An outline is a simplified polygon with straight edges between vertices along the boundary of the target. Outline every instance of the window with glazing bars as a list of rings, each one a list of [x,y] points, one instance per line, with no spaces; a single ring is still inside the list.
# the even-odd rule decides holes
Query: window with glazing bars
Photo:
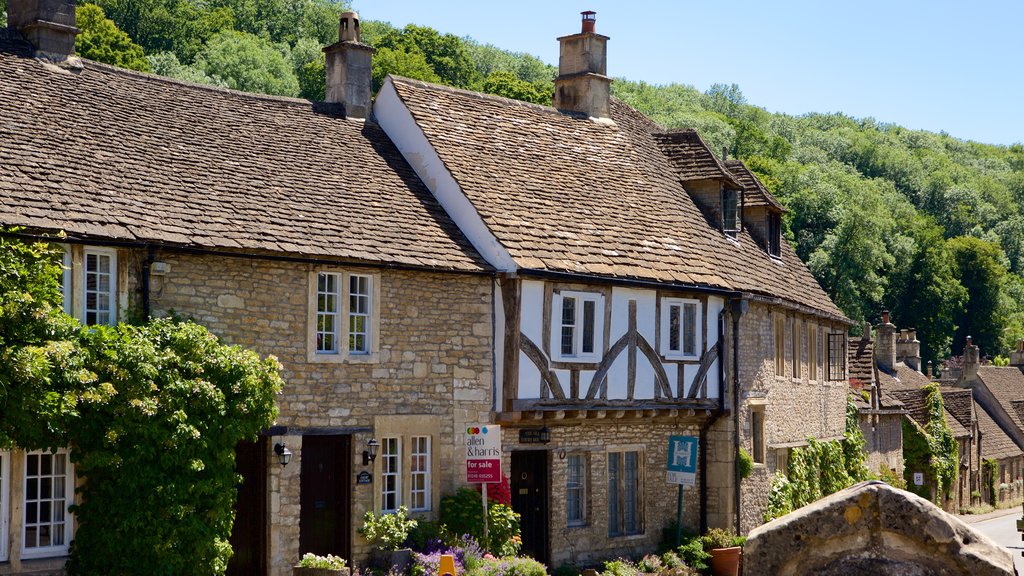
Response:
[[[777,315],[774,320],[774,342],[775,364],[775,370],[776,376],[785,376],[785,319],[782,315]]]
[[[735,237],[740,230],[739,203],[739,194],[737,190],[733,189],[723,188],[722,197],[723,232],[731,236]]]
[[[571,526],[585,524],[585,500],[586,462],[584,454],[570,454],[567,458],[566,503],[566,516],[567,524]]]
[[[609,536],[636,534],[643,532],[642,511],[642,497],[641,474],[639,467],[640,455],[639,451],[608,452],[608,463],[609,529]]]
[[[771,213],[768,216],[768,247],[770,255],[778,257],[781,256],[781,224],[780,215]]]
[[[35,556],[58,554],[66,551],[69,523],[67,513],[70,482],[66,452],[51,453],[39,452],[26,453],[24,500],[23,543],[24,555]]]
[[[370,292],[371,280],[370,276],[356,275],[350,275],[349,280],[349,353],[364,354],[369,353],[369,340],[371,300]]]
[[[381,472],[381,506],[382,512],[395,512],[401,504],[401,444],[399,438],[383,438],[381,446],[382,467]]]
[[[828,338],[828,379],[831,381],[841,381],[846,379],[846,361],[847,357],[846,346],[846,333],[829,333]]]
[[[116,322],[115,305],[115,259],[112,254],[85,250],[84,323],[88,325],[111,325]]]
[[[561,300],[560,328],[559,337],[559,351],[562,358],[571,358],[592,356],[596,353],[597,331],[597,296],[590,297],[574,295],[562,295]]]
[[[319,273],[317,291],[317,313],[316,352],[322,354],[335,354],[339,352],[338,346],[340,290],[340,274],[334,273]]]
[[[431,505],[430,436],[413,436],[410,440],[411,444],[410,455],[410,510],[419,511],[425,511],[430,509]]]

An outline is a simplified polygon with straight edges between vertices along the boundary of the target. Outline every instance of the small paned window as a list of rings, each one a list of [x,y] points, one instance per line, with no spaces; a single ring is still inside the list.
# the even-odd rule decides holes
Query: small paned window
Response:
[[[554,347],[561,359],[577,361],[596,361],[601,351],[601,344],[603,311],[600,306],[601,298],[599,294],[572,292],[563,292],[555,298],[555,311],[558,321],[554,334]]]
[[[819,361],[818,350],[817,327],[816,325],[808,325],[808,331],[807,346],[811,347],[808,357],[809,381],[818,381],[818,365]]]
[[[108,251],[90,250],[86,249],[84,253],[85,264],[84,303],[84,323],[88,325],[112,325],[116,323],[116,259],[114,253]]]
[[[381,477],[381,504],[382,512],[388,513],[396,511],[401,504],[401,443],[399,438],[383,438],[381,448],[382,468]]]
[[[818,371],[821,376],[825,376],[823,371],[824,363],[824,332],[820,330],[819,331],[816,326],[817,334],[815,345],[816,364]]]
[[[411,440],[410,461],[410,509],[414,511],[427,511],[431,507],[430,440],[430,436],[413,436]]]
[[[739,206],[739,195],[737,190],[733,189],[723,188],[722,194],[723,232],[735,238],[740,229]]]
[[[667,358],[694,358],[699,355],[701,347],[701,308],[699,300],[690,300],[671,298],[664,298],[662,302],[662,316],[661,320],[662,330],[661,338],[662,346],[662,354]]]
[[[831,381],[841,381],[846,380],[846,360],[847,356],[846,347],[846,333],[830,333],[828,336],[828,379]]]
[[[768,218],[768,250],[771,256],[781,257],[781,222],[779,214],[769,213]]]
[[[775,370],[776,376],[786,376],[785,363],[785,318],[780,315],[776,315],[774,323],[774,341],[775,363]]]
[[[751,455],[754,462],[762,464],[765,462],[765,447],[764,424],[764,411],[762,405],[751,409],[751,430],[752,448]]]
[[[339,351],[338,347],[340,291],[340,274],[334,273],[319,273],[317,289],[317,313],[316,352],[320,354],[337,354]]]
[[[643,533],[642,502],[642,477],[640,467],[641,453],[637,451],[608,452],[608,466],[609,526],[609,536],[617,536]]]
[[[792,349],[792,376],[795,378],[801,378],[801,361],[800,356],[801,342],[799,326],[798,320],[794,317],[792,320],[791,339]]]
[[[584,454],[570,454],[567,458],[566,497],[566,518],[568,526],[577,526],[585,524],[586,500],[586,492],[585,488],[586,480],[586,459]]]
[[[55,453],[41,452],[30,452],[26,454],[24,496],[23,539],[23,558],[65,555],[68,550],[71,526],[68,510],[73,488],[73,477],[70,473],[70,466],[66,450]]]
[[[371,277],[362,275],[350,275],[349,280],[349,352],[356,354],[369,354],[371,295],[370,297]]]

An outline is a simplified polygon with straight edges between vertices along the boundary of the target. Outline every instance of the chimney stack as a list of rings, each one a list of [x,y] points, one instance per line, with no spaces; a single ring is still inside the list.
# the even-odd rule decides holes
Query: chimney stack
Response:
[[[971,336],[966,336],[966,343],[963,354],[963,363],[962,372],[959,383],[966,384],[977,380],[980,363],[980,352],[978,346],[974,345]]]
[[[349,11],[341,14],[339,20],[339,42],[325,48],[326,62],[326,85],[325,98],[327,102],[340,103],[344,105],[346,117],[353,118],[365,118],[370,110],[372,91],[371,59],[374,49],[360,42],[359,18],[357,13]]]
[[[74,0],[8,0],[8,27],[21,33],[35,48],[35,57],[61,62],[74,55],[75,38],[80,32],[76,25]]]
[[[560,37],[559,75],[555,80],[555,91],[553,105],[560,110],[582,113],[594,118],[609,118],[610,85],[611,80],[607,75],[607,63],[606,44],[609,38],[595,33],[596,13],[591,11],[583,11],[582,16],[582,28],[579,34]]]
[[[916,336],[916,329],[901,329],[900,336],[896,343],[897,361],[902,361],[909,367],[920,373],[921,362],[920,353],[920,343]]]
[[[882,312],[882,323],[876,327],[876,333],[875,354],[879,366],[890,372],[894,371],[896,363],[896,337],[895,339],[896,328],[890,321],[890,314],[888,310]]]
[[[1024,339],[1018,339],[1016,343],[1016,348],[1010,354],[1010,366],[1024,366]]]

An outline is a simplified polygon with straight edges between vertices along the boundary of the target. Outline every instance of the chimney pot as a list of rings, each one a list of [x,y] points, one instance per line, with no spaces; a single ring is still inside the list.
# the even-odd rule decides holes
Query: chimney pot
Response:
[[[370,110],[372,91],[372,82],[371,59],[374,49],[360,42],[359,19],[357,12],[343,12],[339,17],[339,41],[332,45],[324,48],[326,59],[326,80],[325,101],[344,104],[346,117],[365,118]]]
[[[582,26],[581,33],[594,33],[596,26],[596,12],[592,11],[581,11],[582,19]]]
[[[339,18],[339,40],[342,42],[354,42],[359,43],[360,39],[359,18],[357,13],[352,11],[342,12]]]
[[[882,313],[882,324],[886,324],[886,325],[890,324],[890,311],[888,310],[883,310]]]

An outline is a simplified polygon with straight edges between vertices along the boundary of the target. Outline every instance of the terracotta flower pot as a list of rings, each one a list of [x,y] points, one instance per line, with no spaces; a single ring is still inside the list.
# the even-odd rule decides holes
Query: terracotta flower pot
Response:
[[[714,576],[738,576],[740,559],[741,547],[737,546],[735,547],[712,549],[710,551],[711,556],[710,563],[710,567]]]

